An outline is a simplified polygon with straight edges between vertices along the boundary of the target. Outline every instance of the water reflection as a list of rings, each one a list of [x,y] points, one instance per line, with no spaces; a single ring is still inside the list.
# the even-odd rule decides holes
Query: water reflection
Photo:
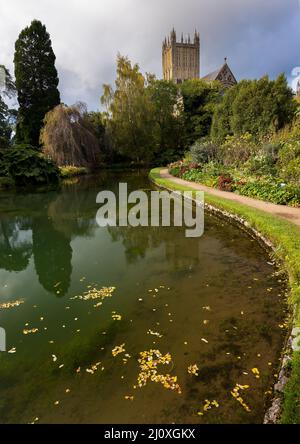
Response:
[[[26,269],[29,263],[29,260],[32,254],[32,241],[28,237],[28,232],[30,229],[30,220],[21,218],[16,218],[14,221],[8,218],[0,217],[0,268],[5,270],[18,272]]]
[[[0,422],[9,423],[29,422],[38,417],[40,423],[162,423],[245,423],[261,422],[265,411],[265,393],[270,390],[282,345],[282,302],[283,283],[273,275],[274,269],[258,244],[229,224],[206,215],[205,235],[198,239],[185,239],[184,229],[164,228],[98,228],[94,222],[97,209],[96,196],[103,188],[117,191],[119,182],[128,182],[130,190],[149,186],[144,174],[114,173],[68,181],[60,190],[24,195],[0,195],[0,267],[7,271],[0,273],[7,285],[0,287],[4,302],[24,298],[22,306],[0,312],[1,324],[6,330],[10,349],[15,348],[15,353],[1,356],[0,381]],[[138,358],[141,352],[156,349],[172,355],[172,368],[165,369],[178,377],[183,395],[165,389],[159,384],[149,384],[141,389],[135,389],[139,372]],[[108,298],[98,307],[94,300],[77,299],[95,287],[99,288],[115,286],[114,297]],[[237,383],[249,386],[245,399],[254,410],[249,415],[230,395]],[[218,401],[221,408],[209,411],[203,418],[195,413],[202,409],[207,399]],[[124,343],[130,358],[124,360],[125,355],[113,356],[112,350]],[[188,373],[188,368],[196,363],[199,369],[199,378]],[[261,379],[255,379],[252,368],[259,368]],[[24,329],[38,329],[35,334],[24,334]],[[85,371],[97,363],[95,374]],[[41,287],[54,296],[46,298]]]
[[[72,269],[72,257],[71,238],[66,236],[64,233],[54,229],[54,222],[51,218],[45,217],[38,217],[33,220],[32,227],[33,253],[35,268],[40,283],[46,291],[62,296],[67,293],[70,285]]]
[[[71,243],[73,239],[79,236],[84,237],[93,237],[95,228],[95,202],[88,190],[87,182],[83,182],[82,186],[78,189],[74,183],[65,186],[59,191],[26,195],[26,208],[23,207],[24,195],[10,195],[3,198],[1,203],[4,207],[9,204],[10,208],[15,208],[16,215],[9,217],[0,214],[0,269],[17,272],[26,270],[32,256],[39,282],[46,291],[61,296],[67,293],[70,285],[72,270],[72,250]],[[19,212],[27,216],[18,216]]]
[[[97,193],[109,184],[109,188],[117,193],[120,181],[129,183],[129,192],[145,187],[145,173],[109,173],[105,172],[98,176],[78,178],[74,181],[68,181],[58,190],[45,193],[38,193],[26,195],[8,195],[2,199],[2,207],[15,208],[15,216],[0,216],[0,268],[9,271],[21,271],[27,269],[32,255],[35,268],[40,283],[46,291],[63,297],[69,290],[72,271],[72,242],[77,238],[96,238],[99,231],[95,218],[98,207],[96,200]],[[230,261],[240,268],[243,274],[244,260],[252,260],[255,267],[257,248],[247,251],[241,247],[239,230],[231,229],[231,237],[226,230],[221,229],[222,221],[210,223],[210,218],[206,215],[205,236],[199,239],[185,239],[184,229],[176,229],[176,241],[174,241],[174,228],[151,228],[109,227],[105,229],[113,242],[122,244],[127,264],[135,264],[145,257],[147,252],[163,247],[162,254],[174,271],[193,271],[199,264],[206,268],[216,260],[230,265]],[[222,255],[216,259],[215,252],[222,248]],[[233,252],[241,259],[238,266]],[[188,243],[188,255],[184,253]]]

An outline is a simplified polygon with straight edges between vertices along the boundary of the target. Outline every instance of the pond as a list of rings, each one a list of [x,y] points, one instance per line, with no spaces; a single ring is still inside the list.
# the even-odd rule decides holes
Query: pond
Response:
[[[282,326],[285,314],[285,284],[268,255],[258,243],[240,229],[209,214],[205,215],[205,235],[196,239],[186,239],[183,228],[99,228],[96,223],[96,196],[101,189],[117,191],[119,182],[128,182],[129,190],[152,189],[145,172],[105,172],[95,176],[67,180],[59,190],[30,193],[3,193],[0,199],[0,325],[6,332],[8,353],[0,352],[0,423],[183,423],[262,423],[278,367],[284,336]]]

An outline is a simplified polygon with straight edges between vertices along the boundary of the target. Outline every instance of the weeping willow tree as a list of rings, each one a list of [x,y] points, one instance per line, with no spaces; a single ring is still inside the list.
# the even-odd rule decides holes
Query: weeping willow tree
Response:
[[[100,149],[99,142],[88,119],[86,119],[87,111],[86,105],[81,102],[69,107],[63,104],[59,105],[49,112],[47,114],[44,120],[44,126],[41,132],[40,141],[43,147],[44,154],[55,162],[59,166],[72,166],[94,168],[99,164],[100,158]]]

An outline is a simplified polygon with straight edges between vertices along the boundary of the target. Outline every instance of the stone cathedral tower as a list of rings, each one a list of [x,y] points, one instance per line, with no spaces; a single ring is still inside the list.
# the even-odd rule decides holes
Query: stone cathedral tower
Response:
[[[177,42],[175,29],[173,29],[169,37],[164,40],[162,49],[163,69],[163,76],[165,80],[171,80],[178,84],[183,82],[185,80],[200,78],[200,34],[195,31],[193,42],[191,41],[190,34],[187,39],[183,39],[183,34],[180,42]]]

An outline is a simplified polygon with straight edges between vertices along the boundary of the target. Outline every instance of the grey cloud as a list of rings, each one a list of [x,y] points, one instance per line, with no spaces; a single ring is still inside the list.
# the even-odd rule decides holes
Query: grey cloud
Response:
[[[57,58],[57,65],[60,77],[60,88],[64,102],[71,103],[80,100],[87,102],[91,109],[99,108],[99,99],[103,83],[113,83],[115,75],[115,60],[118,51],[139,63],[143,71],[152,72],[161,78],[161,41],[174,25],[178,32],[192,33],[196,27],[201,35],[201,73],[204,75],[219,66],[226,55],[234,72],[239,79],[258,77],[268,73],[272,78],[283,71],[289,78],[293,68],[300,65],[299,43],[300,39],[300,5],[298,0],[103,0],[25,0],[0,1],[0,62],[12,67],[14,43],[21,29],[34,18],[38,18],[45,23],[50,33]]]

